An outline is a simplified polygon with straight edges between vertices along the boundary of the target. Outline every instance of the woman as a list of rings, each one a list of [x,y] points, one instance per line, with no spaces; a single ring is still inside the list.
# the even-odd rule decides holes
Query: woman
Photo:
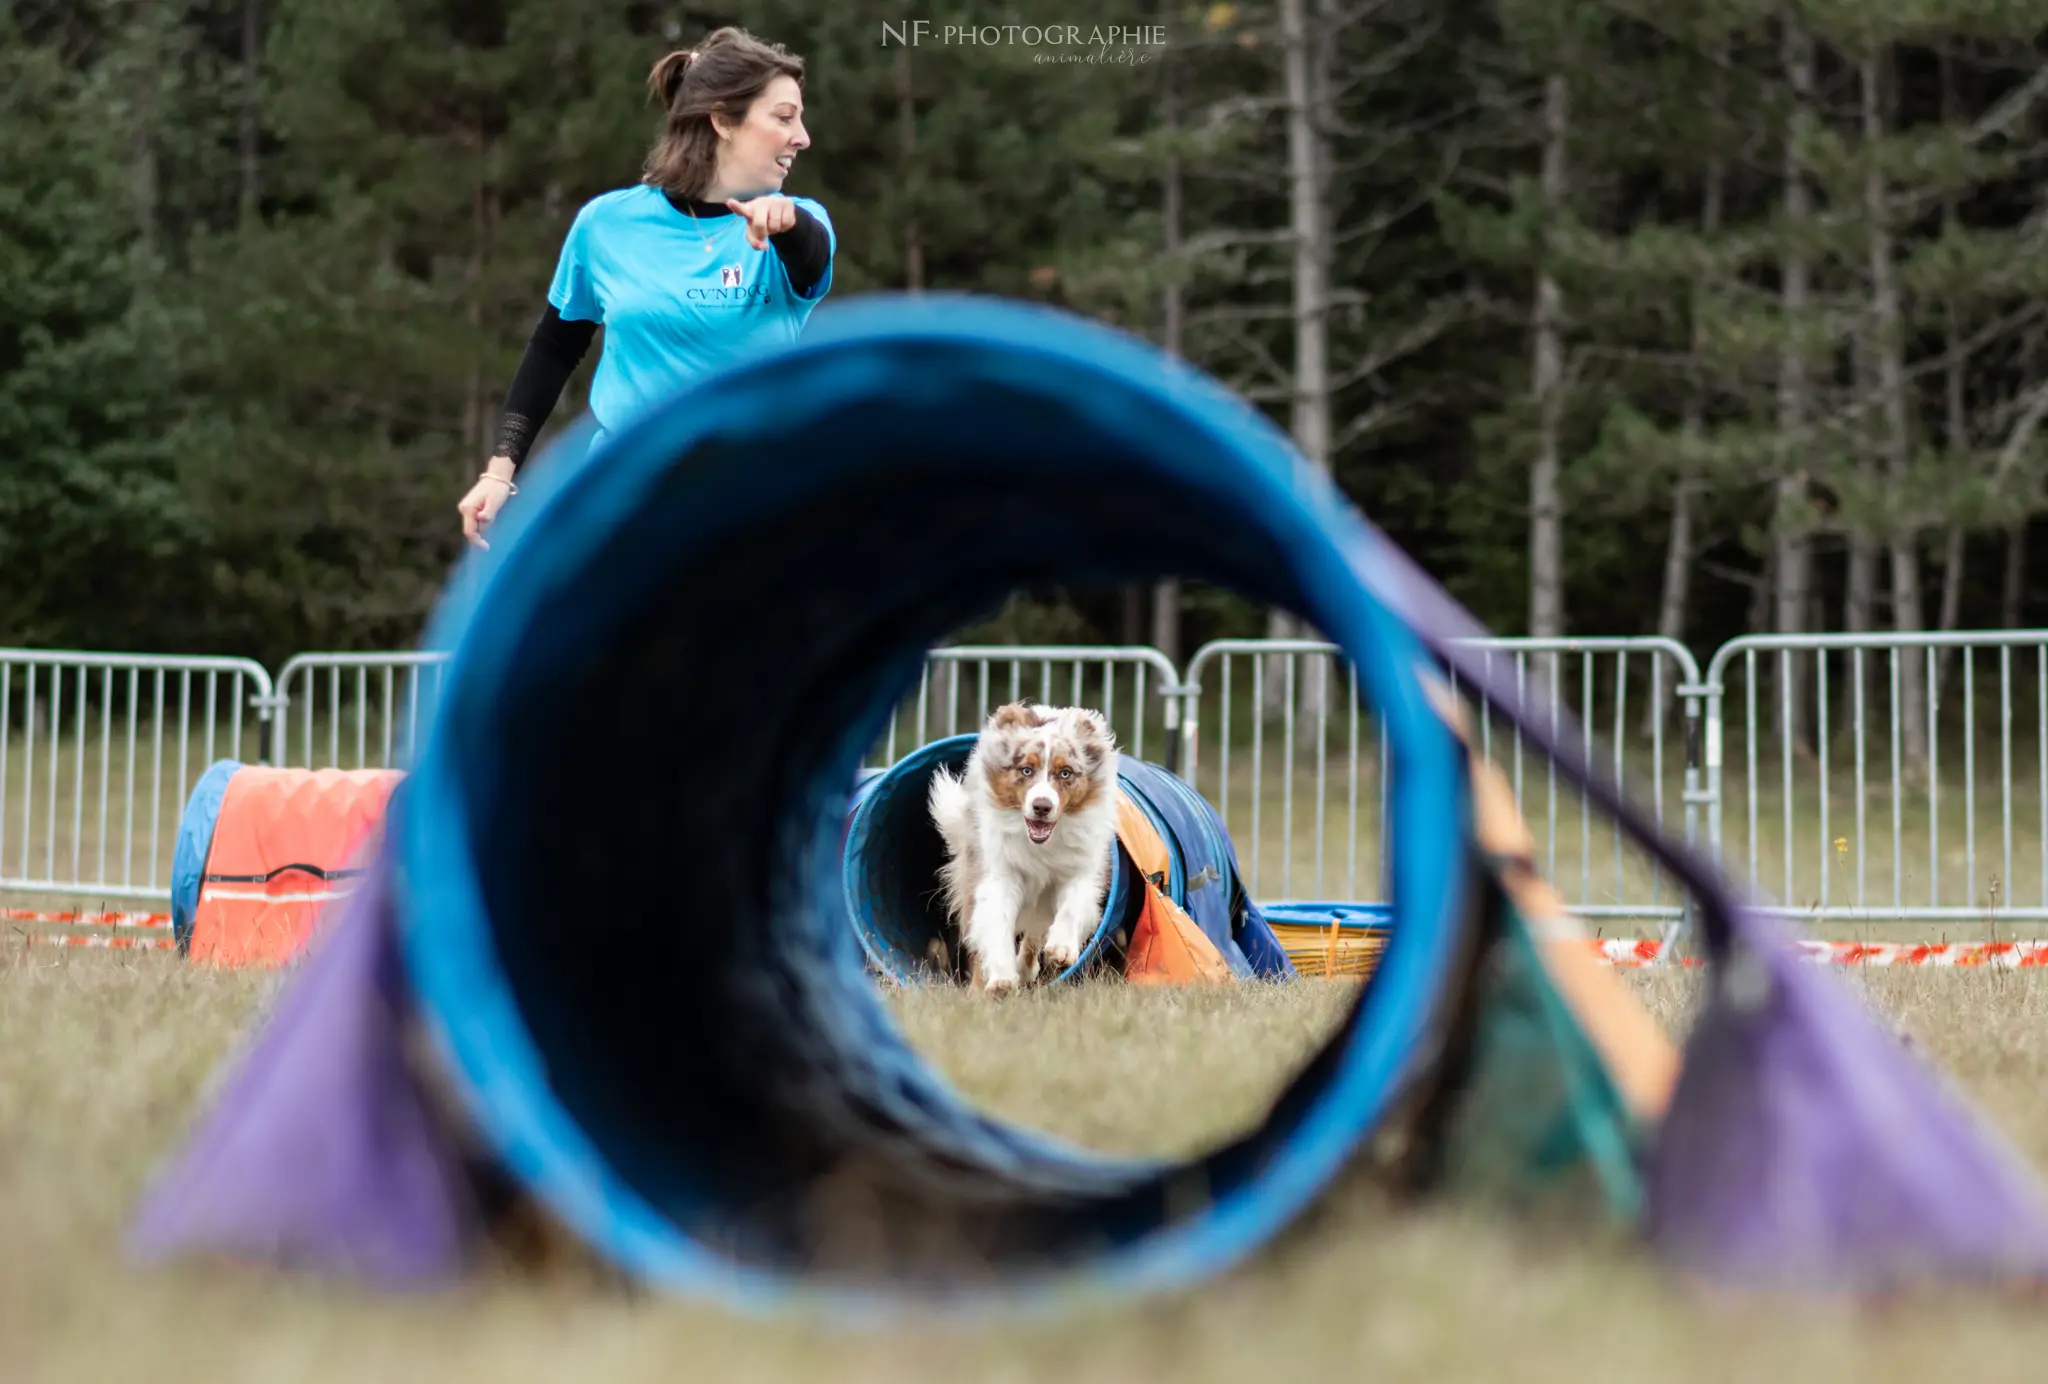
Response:
[[[565,239],[548,297],[507,396],[495,454],[459,506],[466,539],[487,548],[482,535],[516,487],[514,476],[601,323],[607,334],[591,387],[589,407],[601,436],[690,381],[754,351],[791,342],[830,287],[836,238],[822,204],[779,194],[795,156],[810,144],[802,122],[803,59],[729,26],[713,32],[693,50],[669,54],[655,65],[648,81],[667,109],[665,131],[648,155],[641,184],[599,195],[580,209]]]

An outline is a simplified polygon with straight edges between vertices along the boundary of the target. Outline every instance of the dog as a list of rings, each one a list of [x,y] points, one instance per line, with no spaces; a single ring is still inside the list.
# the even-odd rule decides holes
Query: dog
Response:
[[[1076,963],[1101,916],[1117,823],[1119,750],[1103,715],[1091,709],[1018,702],[992,712],[960,774],[941,769],[930,781],[928,808],[948,856],[938,878],[970,968],[970,983],[998,993],[1036,979],[1043,966],[1057,973]]]

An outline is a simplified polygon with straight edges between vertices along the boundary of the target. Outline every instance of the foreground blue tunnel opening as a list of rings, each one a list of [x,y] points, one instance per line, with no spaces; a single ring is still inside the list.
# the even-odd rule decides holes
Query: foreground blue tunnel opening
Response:
[[[857,1311],[900,1302],[1004,1303],[1081,1289],[1144,1290],[1200,1281],[1274,1238],[1361,1150],[1439,1026],[1470,888],[1462,750],[1424,698],[1425,654],[1413,634],[1370,597],[1349,564],[1372,560],[1361,521],[1265,419],[1218,386],[1134,339],[1062,313],[981,299],[876,297],[818,316],[803,343],[689,390],[585,455],[551,454],[451,589],[427,642],[453,653],[421,756],[390,816],[404,951],[425,1024],[464,1106],[504,1166],[601,1252],[656,1283],[762,1309],[800,1298]],[[1343,647],[1388,735],[1389,881],[1396,936],[1348,1020],[1245,1137],[1189,1164],[1099,1158],[980,1115],[928,1069],[892,1027],[841,894],[840,849],[857,766],[932,645],[1024,585],[1140,582],[1168,575],[1215,584],[1299,614]]]

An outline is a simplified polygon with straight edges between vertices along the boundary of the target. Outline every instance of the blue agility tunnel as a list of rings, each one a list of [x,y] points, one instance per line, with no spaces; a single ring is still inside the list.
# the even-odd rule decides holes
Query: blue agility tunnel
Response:
[[[1219,385],[1135,339],[1057,311],[936,295],[870,298],[817,316],[802,343],[689,390],[586,452],[573,440],[548,453],[449,590],[426,643],[451,652],[422,751],[390,813],[382,870],[354,896],[364,935],[388,932],[409,1002],[466,1120],[513,1183],[604,1256],[654,1284],[762,1311],[800,1301],[830,1312],[944,1298],[968,1306],[1060,1301],[1070,1291],[1151,1289],[1200,1281],[1268,1241],[1326,1187],[1374,1128],[1437,1026],[1471,885],[1465,802],[1464,752],[1414,676],[1428,658],[1416,636],[1359,584],[1363,522],[1261,415]],[[841,856],[860,763],[937,643],[1028,584],[1123,584],[1172,573],[1298,613],[1345,646],[1388,733],[1393,898],[1403,926],[1358,1009],[1260,1129],[1192,1164],[1101,1159],[985,1117],[929,1070],[892,1027],[845,902]],[[313,1261],[381,1256],[387,1278],[427,1277],[464,1237],[456,1220],[408,1213],[409,1230],[364,1205],[345,1227],[300,1228],[295,1254]],[[196,1227],[167,1188],[144,1219],[144,1245],[291,1241],[275,1227]]]
[[[426,642],[452,653],[427,733],[371,871],[143,1211],[135,1241],[144,1251],[229,1250],[402,1283],[447,1281],[471,1265],[507,1192],[609,1262],[657,1287],[760,1313],[798,1309],[861,1321],[944,1303],[961,1312],[1046,1306],[1201,1283],[1273,1241],[1443,1072],[1443,1053],[1497,1050],[1468,1023],[1477,931],[1500,897],[1474,844],[1476,777],[1433,678],[1448,661],[1699,897],[1701,935],[1720,957],[1740,944],[1771,1005],[1711,1009],[1706,1064],[1685,1074],[1684,1139],[1666,1141],[1648,1192],[1654,1226],[1693,1261],[1743,1275],[1769,1249],[1861,1272],[1881,1235],[1905,1252],[1940,1241],[1960,1264],[1997,1234],[2026,1239],[2006,1264],[2047,1264],[2048,1231],[1991,1145],[1955,1135],[1939,1183],[1894,1163],[1897,1130],[1934,1110],[1930,1084],[1816,980],[1756,944],[1713,870],[1658,835],[1518,693],[1454,647],[1470,620],[1398,555],[1262,415],[1209,379],[1135,339],[1066,314],[988,299],[874,296],[817,315],[801,342],[689,388],[585,453],[579,439],[553,449],[452,584]],[[857,770],[936,644],[1022,586],[1144,583],[1165,574],[1208,583],[1299,615],[1341,646],[1385,732],[1390,941],[1351,1013],[1250,1131],[1186,1162],[1100,1158],[984,1116],[930,1070],[893,1027],[846,899],[843,853],[855,792],[885,807],[895,796]],[[1900,1194],[1835,1238],[1816,1216],[1745,1215],[1761,1160],[1808,1205],[1865,1211],[1875,1190],[1969,1185],[1983,1235],[1941,1239],[1944,1208]],[[1834,1084],[1870,1139],[1802,1126],[1812,1100],[1763,1096],[1759,1071],[1846,1072],[1858,1061],[1875,1079]],[[1581,1114],[1615,1104],[1578,1057],[1544,1088]],[[1553,1032],[1565,1005],[1535,989],[1507,1033]],[[1855,1201],[1821,1177],[1836,1149],[1856,1150]],[[1606,1169],[1627,1168],[1623,1140],[1588,1116]],[[1538,945],[1524,935],[1502,974],[1528,976]],[[1749,1058],[1764,1040],[1804,1054],[1772,1066]]]
[[[1198,1281],[1275,1235],[1342,1166],[1379,1119],[1438,1015],[1472,868],[1463,835],[1463,752],[1414,676],[1427,657],[1416,636],[1358,585],[1360,519],[1263,417],[1204,377],[1121,334],[1016,304],[935,298],[865,302],[821,315],[801,345],[680,395],[571,465],[544,465],[437,618],[429,643],[452,649],[430,735],[393,824],[399,942],[428,1027],[512,1172],[590,1240],[651,1281],[762,1306],[801,1292],[836,1300],[889,1291],[1015,1297],[1091,1280],[1126,1288]],[[1277,1102],[1269,1125],[1193,1167],[1099,1160],[996,1123],[965,1104],[894,1032],[865,968],[839,885],[848,782],[922,667],[927,650],[1025,585],[1144,582],[1169,572],[1300,614],[1345,646],[1388,733],[1393,896],[1401,937],[1308,1085]],[[632,871],[688,861],[672,912],[615,906]],[[883,1248],[834,1264],[831,1249],[872,1238],[819,1226],[826,1189],[872,1216]],[[1026,537],[1051,525],[1064,536],[1057,552]]]
[[[932,945],[949,933],[935,877],[944,860],[944,847],[926,809],[929,783],[939,768],[957,772],[969,759],[977,738],[972,733],[942,738],[911,752],[861,784],[851,813],[842,868],[847,909],[872,966],[897,984],[939,978]],[[1168,867],[1157,884],[1162,893],[1188,915],[1237,978],[1275,979],[1293,975],[1295,970],[1255,902],[1245,894],[1235,852],[1215,810],[1184,781],[1160,767],[1122,755],[1119,789],[1138,808],[1164,847]],[[1144,906],[1145,880],[1122,841],[1112,844],[1110,883],[1101,916],[1080,958],[1064,972],[1040,980],[1059,983],[1100,967],[1115,971]]]

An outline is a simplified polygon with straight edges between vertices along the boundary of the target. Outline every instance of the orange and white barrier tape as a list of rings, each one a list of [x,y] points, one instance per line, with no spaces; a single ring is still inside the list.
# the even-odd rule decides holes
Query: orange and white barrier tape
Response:
[[[2048,941],[1971,942],[1965,943],[1864,943],[1793,939],[1786,943],[1817,964],[1860,966],[1906,966],[2016,968],[2048,968]],[[1662,948],[1656,939],[1587,939],[1600,957],[1620,967],[1640,967],[1655,964]],[[1696,966],[1704,963],[1700,957],[1680,958],[1680,965]]]
[[[26,940],[29,945],[139,950],[171,950],[176,946],[172,937],[35,933],[27,935]]]
[[[0,909],[0,920],[47,924],[128,927],[170,928],[171,914],[155,912],[40,911],[23,909]]]
[[[1859,966],[1904,966],[2025,969],[2048,968],[2048,940],[1951,943],[1868,943],[1793,939],[1787,943],[1816,964]],[[105,928],[107,932],[82,935],[32,931],[26,939],[35,944],[117,949],[172,949],[170,914],[150,912],[77,912],[0,909],[0,921]],[[1390,935],[1360,930],[1335,937],[1336,929],[1275,924],[1284,948],[1300,969],[1311,974],[1364,975],[1374,967]],[[1647,967],[1656,964],[1663,948],[1657,939],[1587,938],[1583,941],[1601,959],[1620,968]],[[163,930],[161,936],[127,936],[115,929]],[[1695,956],[1675,959],[1680,966],[1700,966],[1703,959]]]
[[[32,945],[135,950],[169,950],[175,947],[169,913],[130,911],[54,911],[19,909],[0,909],[0,923],[24,923],[40,925],[40,929],[26,932],[23,940]],[[82,934],[40,930],[50,927],[90,927],[104,930]],[[145,929],[144,935],[136,935],[128,929]]]
[[[1787,944],[1815,965],[1962,968],[2048,969],[2048,940],[1945,943],[1875,943],[1789,939]],[[1326,954],[1321,946],[1282,935],[1283,947],[1302,974],[1330,977],[1361,977],[1373,971],[1390,936],[1377,932],[1344,939],[1334,954]],[[1644,968],[1657,964],[1663,945],[1655,939],[1596,938],[1579,935],[1578,939],[1599,959],[1618,968]],[[1671,961],[1681,967],[1699,967],[1707,963],[1700,956],[1682,956]]]

